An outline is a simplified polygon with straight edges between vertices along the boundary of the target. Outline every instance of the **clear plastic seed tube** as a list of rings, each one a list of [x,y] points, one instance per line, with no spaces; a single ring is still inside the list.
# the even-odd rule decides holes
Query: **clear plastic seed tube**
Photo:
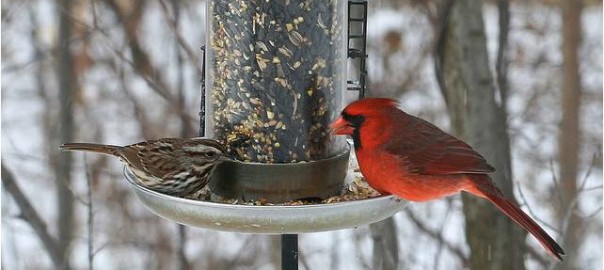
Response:
[[[208,33],[206,87],[208,95],[206,102],[207,113],[206,134],[225,142],[230,153],[242,161],[269,163],[285,163],[318,160],[332,156],[344,149],[343,141],[336,141],[329,133],[329,124],[342,109],[343,94],[346,89],[346,12],[344,0],[208,0]]]

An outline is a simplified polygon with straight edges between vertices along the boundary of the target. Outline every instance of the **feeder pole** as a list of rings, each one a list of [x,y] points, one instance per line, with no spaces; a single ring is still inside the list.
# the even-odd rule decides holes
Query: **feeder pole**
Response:
[[[298,270],[298,234],[281,234],[281,270]]]

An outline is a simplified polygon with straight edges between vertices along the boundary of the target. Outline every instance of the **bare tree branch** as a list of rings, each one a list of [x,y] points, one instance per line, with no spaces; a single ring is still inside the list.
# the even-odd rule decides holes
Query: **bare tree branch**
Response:
[[[359,264],[361,269],[372,269],[372,266],[370,261],[366,256],[366,252],[363,251],[362,246],[364,245],[362,245],[364,238],[368,237],[368,235],[370,232],[368,227],[366,230],[357,230],[353,231],[353,245],[355,249],[355,255],[352,257],[356,258],[356,259]]]
[[[87,193],[87,203],[86,205],[87,211],[88,243],[88,256],[89,270],[94,270],[93,262],[95,253],[93,244],[94,242],[94,217],[93,210],[92,189],[90,169],[86,168]],[[84,156],[84,164],[87,164],[86,158]]]
[[[441,241],[437,241],[438,243],[438,248],[436,253],[434,257],[434,266],[435,270],[438,266],[438,263],[440,260],[443,248],[444,243]],[[446,223],[450,215],[451,211],[446,211],[443,220],[442,224],[438,233],[439,237],[443,238],[443,233],[445,226],[444,226]],[[452,197],[447,197],[446,200],[449,209],[450,209],[453,199]]]
[[[21,210],[21,214],[19,216],[31,226],[43,245],[49,255],[55,266],[59,269],[63,261],[60,251],[58,248],[58,241],[50,235],[47,229],[47,225],[43,220],[16,183],[17,182],[12,172],[4,166],[3,161],[1,164],[1,175],[3,187],[10,193]]]
[[[582,215],[583,219],[588,220],[593,218],[603,210],[604,208],[602,205],[590,213],[583,216]],[[601,190],[601,187],[600,188]]]
[[[426,226],[411,210],[407,209],[408,210],[403,211],[415,225],[419,230],[423,232],[427,235],[436,240],[442,243],[448,250],[454,254],[461,260],[463,265],[468,265],[469,261],[468,257],[464,253],[462,249],[454,245],[447,240],[442,237],[441,233],[434,231]]]
[[[557,175],[554,169],[554,166],[553,161],[551,158],[549,161],[549,168],[552,175],[552,178],[555,190],[560,190],[561,188],[557,178]],[[561,193],[560,192],[556,192],[557,197],[559,205],[563,205],[563,198]]]
[[[187,230],[186,226],[185,226],[181,224],[177,224],[178,236],[178,240],[177,253],[179,269],[182,270],[186,270],[191,268],[187,258],[186,255],[186,248]]]
[[[310,265],[310,264],[304,253],[303,253],[301,249],[298,254],[298,257],[300,262],[304,267],[304,269],[311,270],[309,269],[313,269]]]
[[[406,69],[410,72],[405,72],[405,74],[400,74],[400,70],[393,70],[387,67],[386,72],[392,73],[392,77],[393,76],[400,78],[395,81],[396,85],[394,85],[392,91],[388,92],[388,96],[393,97],[399,97],[410,90],[410,86],[414,83],[421,72],[422,71],[421,67],[424,63],[426,58],[433,52],[433,49],[428,46],[426,46],[419,52],[418,56],[408,63],[409,69]],[[374,88],[372,91],[372,96],[378,95],[379,96],[386,96],[378,91],[380,90]]]
[[[128,64],[137,75],[144,80],[153,91],[169,103],[176,112],[184,119],[188,121],[194,121],[195,117],[187,113],[178,101],[178,97],[171,93],[169,86],[165,83],[156,67],[152,65],[150,56],[141,45],[137,36],[138,30],[138,26],[141,14],[139,13],[145,1],[139,1],[135,3],[136,7],[131,9],[136,11],[124,10],[121,2],[112,0],[103,0],[117,16],[122,23],[122,27],[127,38],[132,60],[121,50],[111,42],[113,39],[108,32],[98,26],[98,16],[96,13],[96,3],[92,2],[92,11],[93,25],[71,16],[71,20],[81,26],[97,32],[104,36],[109,45],[108,48],[122,61]],[[133,12],[137,14],[129,14]],[[193,65],[198,69],[197,65]]]
[[[248,250],[250,250],[250,245],[258,238],[251,236],[250,237],[246,237],[246,238],[243,244],[235,254],[236,254],[233,258],[225,263],[224,268],[225,269],[233,269],[241,265],[239,261],[246,252]]]
[[[527,245],[527,246],[526,250],[529,255],[537,261],[542,268],[544,268],[548,267],[549,264],[551,264],[551,260],[543,255],[542,256],[543,253],[530,246]]]
[[[446,39],[448,28],[449,20],[451,13],[452,8],[455,0],[443,0],[444,2],[440,7],[439,13],[437,18],[441,18],[438,20],[433,20],[435,31],[434,30],[435,35],[433,49],[433,61],[435,72],[436,78],[441,92],[446,102],[448,99],[448,93],[444,79],[443,69],[442,62],[443,64],[444,51],[446,43]]]
[[[133,111],[134,116],[137,121],[138,125],[140,129],[140,133],[145,137],[151,135],[152,125],[147,116],[143,107],[140,103],[132,93],[130,86],[126,82],[126,75],[122,68],[116,71],[119,79],[120,87],[126,98],[131,103]]]
[[[138,1],[136,7],[131,10],[124,10],[118,1],[112,0],[104,0],[117,16],[121,22],[128,42],[132,58],[132,62],[120,51],[116,50],[118,57],[128,63],[138,75],[145,80],[152,90],[169,102],[169,103],[181,117],[192,121],[191,116],[185,112],[183,107],[179,103],[177,97],[171,93],[170,89],[161,77],[156,67],[153,66],[151,60],[147,51],[145,51],[137,36],[140,17],[141,15],[137,12],[143,12],[136,9],[142,9],[144,1]],[[135,12],[136,16],[127,15],[127,12]]]
[[[167,21],[170,28],[174,34],[177,42],[187,55],[190,60],[195,63],[199,63],[200,61],[197,54],[194,51],[188,44],[182,35],[179,29],[178,24],[178,20],[175,15],[175,18],[170,18],[169,14],[165,0],[159,0],[160,6]],[[202,72],[199,65],[194,65],[198,74],[201,74]],[[181,8],[174,8],[174,11],[177,12]],[[171,1],[174,3],[179,1]]]
[[[517,185],[517,187],[521,201],[520,203],[519,201],[520,206],[525,205],[528,211],[533,218],[544,226],[555,232],[560,233],[560,231],[553,225],[541,219],[533,210],[528,203],[523,191],[521,185]]]
[[[374,269],[397,269],[399,264],[397,235],[395,223],[393,217],[391,217],[386,219],[369,225],[373,242],[372,261],[372,265]]]
[[[509,63],[507,55],[508,39],[510,21],[509,0],[498,0],[499,20],[499,28],[498,47],[496,63],[496,78],[501,101],[500,108],[507,111],[508,82],[508,75],[507,77]]]
[[[572,210],[578,203],[579,198],[581,197],[577,195],[587,191],[601,189],[603,186],[598,186],[590,188],[585,188],[587,181],[596,162],[597,158],[597,154],[594,154],[592,158],[591,165],[587,170],[579,186],[579,189],[575,198],[566,206],[564,219],[562,224],[568,224],[568,218],[570,218]],[[521,185],[517,185],[518,192],[520,197],[521,201],[520,205],[525,205],[528,211],[533,218],[543,225],[551,230],[556,232],[561,235],[564,235],[566,229],[564,229],[564,225],[562,230],[555,227],[555,226],[541,219],[533,210],[527,202],[527,200],[525,196]],[[550,170],[552,174],[552,178],[557,191],[561,189],[560,188],[557,182],[557,178],[555,173],[553,169],[553,161],[550,160]],[[560,192],[557,192],[558,196],[557,196],[561,201],[561,196]],[[594,212],[597,214],[599,211]]]

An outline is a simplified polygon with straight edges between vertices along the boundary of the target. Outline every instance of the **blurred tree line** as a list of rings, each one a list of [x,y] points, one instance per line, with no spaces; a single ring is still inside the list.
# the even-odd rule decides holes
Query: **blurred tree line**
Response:
[[[304,269],[341,269],[350,261],[361,269],[441,269],[460,268],[483,269],[576,269],[602,262],[602,125],[602,35],[586,35],[592,22],[602,27],[602,1],[483,1],[474,0],[390,1],[369,1],[370,22],[368,95],[400,98],[412,113],[446,127],[478,149],[498,170],[494,178],[506,195],[513,197],[555,237],[567,252],[564,264],[555,265],[532,239],[490,205],[462,195],[427,204],[414,204],[388,220],[364,228],[329,233],[329,244],[312,242],[314,238],[301,235],[300,263]],[[205,41],[205,1],[30,0],[26,2],[7,0],[2,4],[2,191],[2,269],[77,269],[81,268],[194,269],[273,269],[279,268],[278,236],[238,234],[186,228],[161,219],[144,209],[124,183],[120,164],[105,157],[60,153],[57,148],[64,141],[91,141],[122,144],[158,137],[191,137],[196,135],[202,57],[199,48]],[[379,16],[398,13],[402,23],[380,25]],[[589,10],[597,15],[588,21],[583,14]],[[341,252],[343,246],[353,247],[350,254]],[[541,41],[526,45],[522,40]]]

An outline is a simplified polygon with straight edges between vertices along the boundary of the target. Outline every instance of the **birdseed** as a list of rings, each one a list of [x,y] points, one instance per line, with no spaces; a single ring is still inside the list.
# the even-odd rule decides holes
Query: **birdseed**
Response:
[[[345,89],[346,55],[344,35],[345,31],[344,0],[319,1],[305,0],[236,0],[232,1],[210,0],[209,9],[208,86],[210,97],[208,103],[208,134],[225,143],[229,154],[241,161],[272,163],[284,163],[317,160],[327,158],[342,150],[342,145],[335,144],[329,133],[329,122],[336,117],[341,108],[342,93]]]

